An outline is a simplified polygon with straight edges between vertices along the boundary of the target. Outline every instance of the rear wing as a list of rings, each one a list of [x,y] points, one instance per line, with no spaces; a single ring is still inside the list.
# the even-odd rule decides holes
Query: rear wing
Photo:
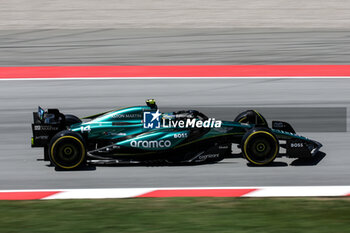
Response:
[[[61,113],[60,113],[58,109],[49,109],[45,111],[39,106],[37,112],[33,112],[33,117],[32,130],[33,136],[31,140],[31,147],[44,147],[49,144],[52,137],[59,132],[65,129],[65,116]]]

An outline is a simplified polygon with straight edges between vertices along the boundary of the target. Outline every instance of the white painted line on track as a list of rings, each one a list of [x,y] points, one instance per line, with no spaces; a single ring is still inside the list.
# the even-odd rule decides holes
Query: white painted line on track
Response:
[[[47,81],[70,80],[185,80],[208,79],[248,79],[252,80],[257,79],[349,79],[350,77],[350,76],[316,76],[312,77],[308,76],[295,76],[291,77],[287,76],[269,77],[257,77],[253,76],[255,77],[79,77],[57,78],[0,78],[0,81]]]
[[[328,196],[345,196],[350,194],[350,186],[298,186],[294,187],[267,187],[259,188],[255,191],[252,192],[245,195],[245,197],[305,197]]]

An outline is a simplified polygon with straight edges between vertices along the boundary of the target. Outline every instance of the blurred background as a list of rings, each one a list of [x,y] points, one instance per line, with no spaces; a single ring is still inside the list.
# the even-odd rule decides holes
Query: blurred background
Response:
[[[53,0],[49,1],[43,0],[0,0],[0,66],[67,65],[180,65],[197,64],[201,65],[216,64],[347,64],[350,59],[350,2],[346,0],[290,0],[180,0],[176,1],[168,0]]]

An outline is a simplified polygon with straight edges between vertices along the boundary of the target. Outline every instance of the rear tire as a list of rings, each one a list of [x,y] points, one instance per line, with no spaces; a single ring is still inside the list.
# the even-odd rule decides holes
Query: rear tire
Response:
[[[254,128],[246,133],[242,140],[242,144],[241,146],[242,152],[245,158],[251,163],[255,165],[265,165],[271,163],[275,159],[279,152],[279,145],[278,140],[274,134],[268,129],[262,128]]]
[[[51,162],[56,168],[66,170],[70,170],[78,167],[86,163],[86,147],[83,139],[81,135],[75,132],[70,131],[66,130],[58,133],[53,137],[50,143],[49,150],[49,158]]]

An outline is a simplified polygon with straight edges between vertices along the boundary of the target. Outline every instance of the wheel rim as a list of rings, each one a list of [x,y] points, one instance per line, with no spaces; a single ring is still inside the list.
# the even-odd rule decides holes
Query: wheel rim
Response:
[[[265,151],[266,147],[267,146],[263,143],[261,142],[257,144],[256,147],[257,152],[259,152],[260,153]]]
[[[61,145],[58,149],[57,156],[58,157],[60,161],[65,161],[66,163],[70,161],[74,161],[79,155],[78,154],[79,148],[76,147],[76,145],[74,145],[71,143]]]

